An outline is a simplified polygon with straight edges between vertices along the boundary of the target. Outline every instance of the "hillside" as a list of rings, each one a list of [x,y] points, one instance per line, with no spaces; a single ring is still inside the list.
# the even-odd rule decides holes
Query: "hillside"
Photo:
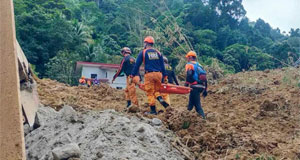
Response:
[[[197,159],[216,159],[220,158],[229,159],[242,159],[257,158],[262,156],[267,157],[274,157],[277,159],[299,159],[300,141],[299,125],[300,105],[300,84],[299,80],[300,74],[299,68],[285,68],[273,70],[244,72],[227,76],[214,85],[209,86],[209,94],[206,99],[202,99],[203,107],[208,119],[204,121],[196,115],[195,111],[190,113],[186,111],[187,95],[171,95],[171,105],[172,111],[158,115],[157,118],[161,119],[166,127],[175,132],[181,142],[187,146]],[[113,109],[122,112],[125,105],[122,91],[113,89],[106,86],[88,88],[82,87],[73,87],[47,79],[38,80],[41,103],[59,110],[62,106],[67,105],[73,106],[79,112],[86,109],[91,110],[98,110]],[[132,116],[144,117],[144,111],[149,109],[144,103],[141,108],[131,111],[137,113],[127,113]],[[145,96],[143,92],[138,90],[140,101],[145,102]]]
[[[110,63],[119,64],[121,60],[120,49],[127,46],[131,48],[134,58],[142,50],[144,37],[150,35],[155,38],[155,47],[168,57],[170,64],[179,73],[184,67],[184,55],[191,50],[196,51],[202,64],[210,66],[216,59],[225,73],[236,73],[245,70],[260,70],[271,69],[291,65],[300,57],[300,28],[291,29],[289,35],[281,33],[280,29],[272,27],[261,18],[254,22],[250,21],[247,16],[241,0],[134,0],[130,1],[118,0],[49,0],[45,1],[37,0],[14,0],[17,38],[27,58],[40,78],[51,78],[67,84],[77,85],[79,75],[74,74],[74,64],[79,61]]]

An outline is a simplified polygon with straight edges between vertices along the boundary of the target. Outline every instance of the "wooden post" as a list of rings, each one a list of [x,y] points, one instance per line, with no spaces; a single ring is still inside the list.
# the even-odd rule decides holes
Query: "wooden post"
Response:
[[[21,160],[26,159],[25,155],[24,134],[23,132],[22,115],[20,103],[20,99],[19,82],[17,62],[16,45],[15,24],[14,17],[13,0],[0,0],[0,160]]]

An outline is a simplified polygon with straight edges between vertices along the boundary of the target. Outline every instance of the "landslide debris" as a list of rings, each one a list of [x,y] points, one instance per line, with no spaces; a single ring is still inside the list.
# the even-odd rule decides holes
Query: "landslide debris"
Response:
[[[243,72],[233,75],[226,76],[217,83],[213,85],[209,86],[208,97],[202,100],[203,109],[207,115],[207,120],[203,121],[194,111],[189,112],[185,109],[189,99],[187,95],[171,95],[171,110],[156,116],[150,116],[142,114],[150,108],[145,103],[146,97],[142,91],[138,91],[139,99],[141,103],[140,109],[135,113],[129,113],[140,117],[145,116],[151,118],[159,118],[169,129],[173,130],[180,139],[181,143],[188,147],[197,159],[218,159],[222,158],[233,159],[248,159],[261,157],[262,155],[273,157],[277,159],[300,159],[300,81],[300,71],[296,68],[284,68],[274,70]],[[61,107],[65,104],[75,104],[77,110],[81,108],[92,108],[107,109],[114,108],[119,111],[122,111],[125,104],[122,91],[112,89],[106,86],[98,88],[99,92],[108,91],[98,95],[94,88],[76,87],[71,87],[49,80],[39,80],[39,94],[42,95],[41,99],[44,104],[57,108]],[[72,101],[70,97],[75,97],[76,101]],[[95,96],[85,96],[90,94]],[[58,99],[59,103],[54,100]]]
[[[46,106],[50,106],[57,110],[61,109],[65,105],[69,105],[77,109],[83,108],[96,109],[115,109],[116,111],[120,111],[125,109],[118,104],[124,101],[124,96],[123,91],[112,88],[106,84],[101,84],[101,86],[95,86],[88,88],[85,86],[70,86],[66,84],[60,83],[56,81],[48,79],[38,80],[38,91],[41,102],[43,104]]]
[[[185,157],[176,149],[172,146],[171,141],[175,136],[173,132],[158,125],[152,125],[151,119],[140,118],[127,116],[121,113],[111,110],[100,111],[88,110],[77,112],[70,106],[65,106],[58,112],[49,107],[41,107],[37,114],[41,123],[39,127],[27,134],[25,138],[26,144],[27,159],[37,159],[41,160],[46,159],[58,159],[79,158],[83,160],[109,159],[120,159],[141,160],[139,159],[152,160],[155,156],[155,159],[166,159],[183,160]]]

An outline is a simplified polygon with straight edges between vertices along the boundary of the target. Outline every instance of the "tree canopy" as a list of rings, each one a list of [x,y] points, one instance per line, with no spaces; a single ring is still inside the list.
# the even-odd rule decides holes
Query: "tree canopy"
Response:
[[[23,49],[30,63],[34,65],[40,77],[50,77],[66,83],[72,83],[70,76],[74,69],[74,62],[79,61],[114,63],[119,63],[121,58],[120,53],[121,48],[127,46],[131,48],[135,57],[142,48],[143,38],[147,35],[152,35],[156,41],[155,47],[168,57],[172,66],[180,70],[185,53],[191,50],[195,50],[202,60],[207,59],[217,59],[219,63],[236,72],[252,69],[262,70],[275,68],[291,64],[300,57],[300,29],[291,29],[289,36],[282,34],[278,28],[274,29],[264,20],[259,19],[255,22],[250,22],[246,16],[246,11],[242,4],[242,0],[116,0],[14,0],[16,21],[17,38]]]

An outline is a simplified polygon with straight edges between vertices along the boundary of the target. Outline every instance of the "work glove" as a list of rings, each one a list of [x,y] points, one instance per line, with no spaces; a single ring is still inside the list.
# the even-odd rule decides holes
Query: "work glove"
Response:
[[[203,94],[202,94],[204,98],[207,96],[207,90],[204,90]]]
[[[164,78],[164,83],[167,84],[168,82],[168,77],[166,75]]]
[[[132,82],[137,85],[141,84],[140,83],[140,77],[138,76],[136,76],[132,78]]]
[[[129,78],[129,82],[127,82],[131,85],[133,81],[133,75],[130,75]]]

